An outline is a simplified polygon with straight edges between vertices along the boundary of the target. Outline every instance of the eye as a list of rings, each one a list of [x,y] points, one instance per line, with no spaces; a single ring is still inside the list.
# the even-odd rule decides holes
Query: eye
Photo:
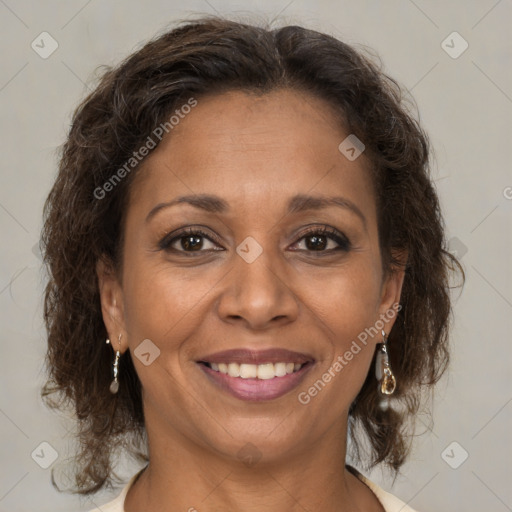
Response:
[[[297,249],[300,250],[305,250],[309,252],[316,252],[331,253],[335,251],[344,251],[348,252],[351,248],[351,244],[348,238],[344,234],[333,228],[327,227],[320,228],[313,228],[301,234],[300,236],[299,245],[304,240],[305,249]]]
[[[177,252],[192,255],[191,253],[201,253],[225,250],[219,247],[220,243],[213,235],[207,233],[199,228],[186,228],[180,232],[167,235],[160,241],[159,245],[160,249],[172,252]],[[292,246],[292,250],[304,250],[308,252],[327,253],[332,253],[336,251],[343,251],[348,252],[351,248],[351,243],[345,235],[334,228],[326,227],[317,227],[302,233],[296,245],[304,244],[304,248],[297,248]]]
[[[162,250],[166,250],[172,252],[192,253],[196,252],[208,252],[221,250],[225,249],[213,248],[217,242],[212,241],[213,236],[208,234],[199,228],[187,228],[176,234],[173,233],[164,237],[159,244],[159,246]],[[212,244],[212,247],[208,247],[208,244]]]

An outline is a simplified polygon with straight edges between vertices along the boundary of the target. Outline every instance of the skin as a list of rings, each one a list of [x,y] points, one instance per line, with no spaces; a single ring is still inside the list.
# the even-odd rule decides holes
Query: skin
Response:
[[[123,269],[119,276],[101,261],[97,268],[105,324],[116,349],[130,350],[142,385],[150,464],[130,490],[125,501],[126,512],[243,510],[248,511],[383,511],[372,491],[345,469],[348,408],[366,379],[380,332],[305,406],[298,401],[297,394],[306,390],[330,368],[336,358],[346,352],[359,334],[399,302],[404,272],[383,274],[378,238],[375,196],[364,154],[351,162],[338,151],[338,145],[348,136],[326,102],[295,91],[283,90],[259,96],[237,91],[198,99],[198,104],[145,160],[134,182],[126,218]],[[195,362],[203,355],[232,348],[285,348],[313,356],[316,363],[299,387],[276,399],[257,403],[239,400],[212,385]],[[288,199],[297,194],[341,196],[356,205],[366,221],[349,209],[336,206],[287,214]],[[190,194],[216,194],[231,206],[227,213],[209,213],[185,203],[162,209],[146,222],[147,215],[157,204]],[[158,247],[165,235],[184,227],[200,225],[219,240],[202,238],[202,246],[187,258],[184,238],[173,241],[174,252]],[[351,250],[328,251],[339,246],[335,240],[323,238],[317,251],[311,236],[303,236],[305,228],[333,227],[350,239]],[[253,263],[247,263],[235,250],[248,235],[254,238],[264,251]],[[132,353],[145,338],[160,348],[160,356],[147,367]],[[236,454],[250,442],[261,458],[248,466]],[[383,328],[390,333],[393,318]]]

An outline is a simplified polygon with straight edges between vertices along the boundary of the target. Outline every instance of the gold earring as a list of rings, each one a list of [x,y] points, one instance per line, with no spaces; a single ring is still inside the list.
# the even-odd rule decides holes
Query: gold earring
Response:
[[[376,357],[376,376],[379,383],[378,388],[380,395],[389,395],[393,394],[396,388],[396,380],[393,374],[390,366],[388,353],[387,350],[387,337],[385,331],[382,329],[382,337],[383,339]]]
[[[115,360],[113,366],[113,372],[114,378],[110,385],[109,389],[112,394],[116,394],[118,392],[119,388],[119,383],[117,378],[118,374],[118,365],[120,356],[120,352],[121,351],[117,350],[115,356]],[[120,342],[122,334],[119,334],[118,341],[120,346],[121,342]],[[110,341],[107,337],[106,343],[109,345]]]

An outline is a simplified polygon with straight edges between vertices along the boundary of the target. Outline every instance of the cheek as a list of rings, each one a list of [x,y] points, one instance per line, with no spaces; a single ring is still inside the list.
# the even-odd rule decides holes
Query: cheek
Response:
[[[135,342],[148,338],[160,347],[165,347],[166,351],[173,352],[169,344],[178,344],[188,336],[193,325],[198,325],[205,313],[201,310],[208,299],[208,292],[212,291],[219,279],[218,275],[190,268],[179,271],[162,262],[156,264],[134,258],[128,258],[126,268],[131,270],[126,277],[123,287],[124,297],[124,309],[125,323],[128,333]]]
[[[316,311],[324,312],[321,319],[328,328],[328,335],[331,342],[330,353],[323,365],[323,370],[329,369],[331,375],[341,376],[333,380],[343,385],[344,389],[358,390],[364,381],[375,349],[375,343],[380,341],[380,330],[374,327],[379,318],[378,311],[380,300],[380,284],[378,272],[373,272],[371,268],[363,258],[355,264],[332,274],[330,278],[318,283],[310,292],[315,293]]]
[[[191,280],[183,277],[185,273],[179,273],[161,265],[154,266],[146,264],[132,267],[132,276],[126,279],[124,288],[125,300],[125,321],[130,349],[135,368],[144,390],[145,400],[164,414],[178,406],[183,410],[189,408],[189,393],[183,393],[183,385],[175,384],[187,380],[186,369],[190,366],[183,364],[183,359],[187,357],[187,352],[183,349],[194,334],[194,330],[202,324],[205,315],[203,304],[215,282],[204,279]],[[148,365],[137,357],[139,345],[147,338],[159,348],[158,356]]]
[[[370,329],[377,321],[379,292],[380,288],[377,273],[373,273],[370,267],[362,259],[331,274],[329,279],[317,281],[310,291],[315,298],[315,308],[319,314],[323,312],[321,324],[329,328],[324,330],[329,338],[329,348],[324,344],[325,359],[321,360],[319,370],[308,379],[301,388],[298,395],[299,402],[304,405],[313,404],[330,423],[344,415],[359,392],[368,374],[375,349],[375,343],[380,337],[380,331]]]
[[[320,310],[325,312],[325,318],[334,333],[344,334],[339,338],[346,340],[350,337],[356,336],[364,329],[374,324],[377,319],[380,301],[380,282],[378,272],[375,272],[373,264],[369,264],[366,257],[354,258],[353,262],[345,267],[332,271],[321,280],[316,280],[310,291]]]

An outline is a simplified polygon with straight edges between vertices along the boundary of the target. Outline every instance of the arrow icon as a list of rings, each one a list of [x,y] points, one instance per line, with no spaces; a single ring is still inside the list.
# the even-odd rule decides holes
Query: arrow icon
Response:
[[[247,263],[251,263],[255,261],[261,254],[263,250],[259,243],[252,237],[248,236],[237,246],[236,251]]]
[[[151,356],[149,352],[146,352],[140,355],[141,359],[142,357],[146,357],[146,362],[149,362]]]
[[[453,31],[441,42],[441,48],[453,59],[457,59],[466,51],[469,46],[468,42],[464,39],[460,33]]]
[[[43,31],[32,41],[30,45],[33,50],[43,59],[47,59],[58,49],[59,45],[57,41],[47,32]]]
[[[468,458],[469,454],[458,442],[454,441],[445,448],[441,454],[441,458],[454,470],[458,469]]]
[[[237,454],[239,459],[243,461],[247,466],[253,466],[261,459],[262,455],[257,447],[251,443],[247,443],[239,450]]]
[[[41,442],[31,453],[31,457],[42,469],[46,469],[52,465],[54,461],[58,458],[58,453],[49,442]]]
[[[365,146],[361,140],[354,134],[351,134],[347,137],[339,144],[338,149],[349,161],[353,161],[357,159],[365,149]]]
[[[137,347],[134,351],[134,355],[146,366],[148,366],[154,362],[160,355],[160,350],[150,339],[144,339]]]

